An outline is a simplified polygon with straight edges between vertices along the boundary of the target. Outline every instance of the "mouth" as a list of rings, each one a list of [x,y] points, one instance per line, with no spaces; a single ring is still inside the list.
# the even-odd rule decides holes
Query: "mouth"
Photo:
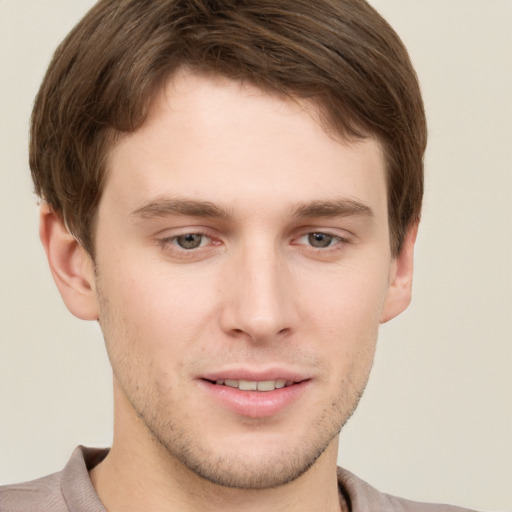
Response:
[[[296,375],[283,375],[276,378],[269,375],[248,376],[244,379],[232,377],[241,377],[236,375],[213,375],[197,379],[201,389],[220,406],[240,416],[252,418],[266,418],[274,416],[287,409],[297,402],[312,385],[312,379]]]
[[[242,391],[255,391],[268,392],[291,386],[297,382],[283,379],[254,381],[256,380],[251,380],[219,379],[213,381],[206,379],[204,380],[218,386],[224,386],[241,390]]]

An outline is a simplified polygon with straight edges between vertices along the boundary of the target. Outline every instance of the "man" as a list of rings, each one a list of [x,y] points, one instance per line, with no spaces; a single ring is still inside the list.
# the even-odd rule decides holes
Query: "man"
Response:
[[[413,247],[421,209],[422,159],[426,142],[425,120],[418,84],[406,52],[395,33],[373,9],[361,1],[290,2],[136,1],[100,1],[59,47],[36,100],[32,121],[31,168],[36,189],[42,198],[40,233],[54,279],[68,309],[78,318],[100,321],[113,371],[115,406],[114,441],[110,452],[78,448],[63,472],[31,483],[3,488],[0,503],[7,510],[354,510],[444,510],[383,495],[344,470],[335,471],[339,432],[357,405],[366,384],[376,344],[378,326],[401,313],[410,301]]]

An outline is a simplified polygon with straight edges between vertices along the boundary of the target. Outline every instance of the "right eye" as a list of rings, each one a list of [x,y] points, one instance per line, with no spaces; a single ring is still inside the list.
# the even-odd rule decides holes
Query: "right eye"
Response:
[[[190,231],[175,235],[167,236],[158,240],[158,243],[165,254],[175,261],[199,261],[203,259],[208,258],[217,247],[222,245],[221,240],[212,237],[201,231]]]
[[[327,233],[319,232],[315,232],[313,233],[309,233],[307,236],[308,243],[313,247],[318,248],[325,248],[331,246],[333,242],[337,242],[340,238]]]
[[[188,233],[186,234],[180,235],[172,238],[170,241],[181,248],[187,250],[192,250],[207,244],[209,240],[207,236],[201,233]]]

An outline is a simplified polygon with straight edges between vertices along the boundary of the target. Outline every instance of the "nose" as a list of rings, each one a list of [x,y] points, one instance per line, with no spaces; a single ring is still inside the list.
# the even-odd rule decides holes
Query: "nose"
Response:
[[[251,342],[264,343],[288,336],[295,330],[298,318],[293,290],[293,282],[291,271],[286,262],[286,258],[273,248],[261,247],[254,249],[254,245],[251,250],[242,251],[227,267],[224,284],[225,296],[221,318],[222,329],[231,336],[239,338],[245,338]]]

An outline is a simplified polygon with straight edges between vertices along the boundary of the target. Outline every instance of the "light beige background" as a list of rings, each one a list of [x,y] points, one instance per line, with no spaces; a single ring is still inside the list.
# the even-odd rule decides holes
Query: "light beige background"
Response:
[[[416,499],[455,503],[483,510],[512,510],[512,241],[512,2],[508,0],[376,0],[372,2],[400,33],[409,48],[423,86],[430,127],[430,144],[426,160],[427,188],[423,223],[418,241],[415,297],[410,310],[382,330],[374,371],[361,406],[343,433],[339,462],[382,490]],[[54,47],[93,2],[89,0],[0,0],[0,483],[29,479],[61,469],[75,444],[108,445],[111,438],[111,387],[109,369],[97,326],[76,320],[66,311],[53,285],[37,235],[37,212],[27,165],[27,130],[32,101]]]

